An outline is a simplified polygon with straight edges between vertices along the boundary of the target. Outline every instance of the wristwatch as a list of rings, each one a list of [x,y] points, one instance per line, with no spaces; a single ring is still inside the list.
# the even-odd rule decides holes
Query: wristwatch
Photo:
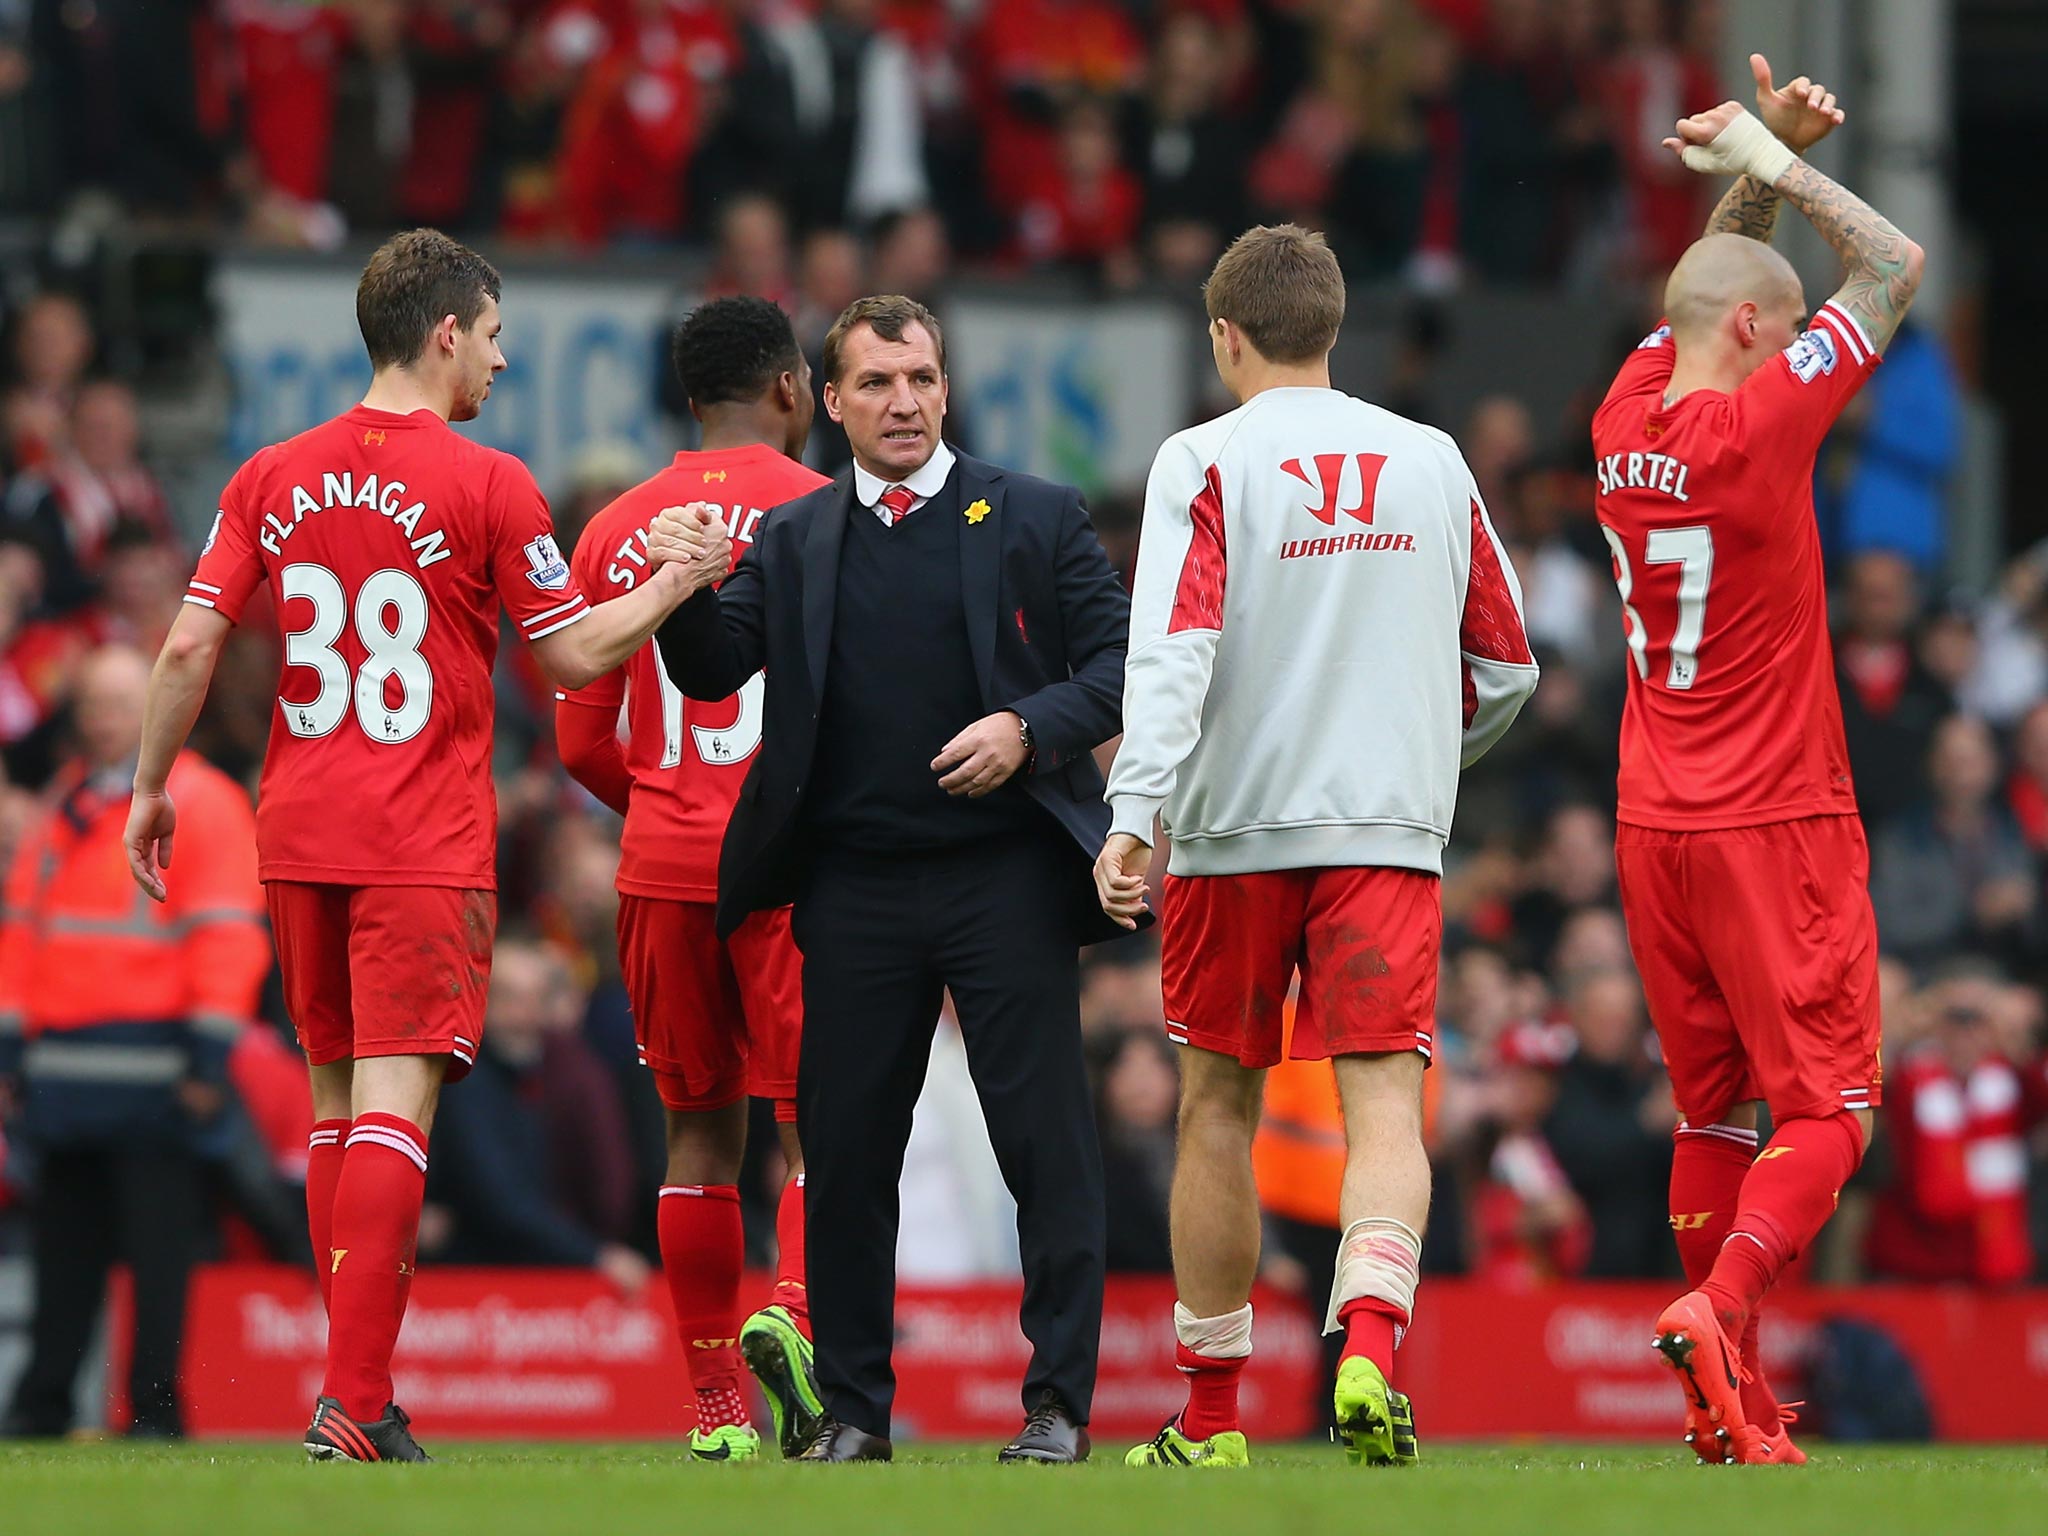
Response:
[[[1019,715],[1019,733],[1020,739],[1027,752],[1026,768],[1027,772],[1035,763],[1036,750],[1033,730],[1029,722]]]

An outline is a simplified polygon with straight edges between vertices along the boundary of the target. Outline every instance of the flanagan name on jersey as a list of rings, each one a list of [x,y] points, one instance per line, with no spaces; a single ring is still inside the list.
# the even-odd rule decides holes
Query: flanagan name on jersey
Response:
[[[375,473],[365,474],[358,484],[350,472],[324,472],[318,498],[305,485],[292,486],[292,509],[289,520],[274,512],[263,512],[257,541],[269,554],[280,555],[281,545],[308,516],[343,507],[356,507],[375,511],[389,519],[405,533],[420,570],[450,556],[442,530],[434,527],[421,534],[419,522],[428,509],[424,500],[407,500],[407,484],[397,479],[381,481]]]

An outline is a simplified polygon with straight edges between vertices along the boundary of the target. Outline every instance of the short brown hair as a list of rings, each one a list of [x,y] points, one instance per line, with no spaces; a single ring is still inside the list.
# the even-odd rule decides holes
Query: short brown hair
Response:
[[[860,298],[848,306],[835,321],[824,340],[821,360],[824,379],[836,385],[840,376],[841,354],[845,339],[855,328],[865,324],[885,341],[900,342],[912,324],[922,326],[931,337],[936,350],[941,373],[945,371],[946,359],[944,338],[939,322],[926,306],[904,295],[878,295]]]
[[[1210,321],[1229,320],[1264,358],[1274,363],[1301,363],[1321,358],[1333,348],[1346,311],[1345,283],[1339,263],[1322,235],[1292,224],[1253,227],[1237,238],[1219,258],[1203,290]]]
[[[373,368],[409,365],[419,359],[435,326],[451,313],[464,331],[474,324],[487,302],[501,297],[501,279],[495,268],[479,254],[437,231],[423,228],[393,236],[374,253],[360,279],[356,301],[357,319]]]

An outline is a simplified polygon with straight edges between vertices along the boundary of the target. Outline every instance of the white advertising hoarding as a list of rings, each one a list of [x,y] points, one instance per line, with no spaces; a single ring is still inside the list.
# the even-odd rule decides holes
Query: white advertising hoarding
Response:
[[[944,310],[952,385],[968,415],[974,452],[987,460],[1092,491],[1142,489],[1159,443],[1191,422],[1190,346],[1201,341],[1199,323],[1171,305],[1139,302],[1100,305],[968,300],[950,302]]]
[[[649,473],[673,450],[655,392],[665,360],[665,328],[674,287],[655,280],[513,273],[505,281],[502,346],[509,361],[479,419],[459,430],[523,459],[548,495],[559,493],[579,451],[593,442],[614,441],[633,446]],[[353,315],[357,268],[225,261],[218,278],[225,348],[236,386],[229,448],[237,460],[349,409],[366,390],[370,371]]]
[[[993,300],[959,296],[944,307],[953,386],[977,453],[991,461],[1093,491],[1142,488],[1159,442],[1188,423],[1192,396],[1188,349],[1201,341],[1197,322],[1170,305],[1137,301],[1106,303]],[[630,444],[650,473],[677,446],[657,395],[680,284],[580,271],[515,272],[506,275],[502,342],[509,362],[479,420],[460,429],[523,459],[549,494],[559,494],[580,450],[600,440]],[[236,387],[228,450],[237,460],[344,411],[361,398],[370,374],[354,319],[355,265],[229,259],[217,276],[225,349]]]

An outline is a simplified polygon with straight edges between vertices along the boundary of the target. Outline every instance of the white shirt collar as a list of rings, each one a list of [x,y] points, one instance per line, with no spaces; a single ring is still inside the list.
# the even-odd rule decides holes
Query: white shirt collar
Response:
[[[955,462],[955,454],[943,439],[927,462],[902,482],[914,495],[913,510],[932,498],[943,488]],[[894,482],[882,480],[857,463],[854,467],[856,497],[863,507],[872,510]]]

